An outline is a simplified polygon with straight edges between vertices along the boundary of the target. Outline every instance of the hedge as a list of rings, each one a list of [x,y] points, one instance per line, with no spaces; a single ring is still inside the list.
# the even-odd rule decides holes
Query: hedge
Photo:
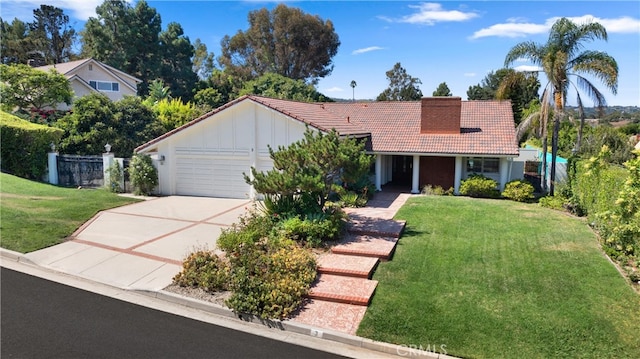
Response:
[[[50,150],[50,143],[58,144],[64,132],[63,130],[33,123],[27,121],[5,112],[0,111],[0,141],[1,145],[0,154],[0,167],[3,171],[23,178],[41,180],[46,173],[47,167],[47,154]]]

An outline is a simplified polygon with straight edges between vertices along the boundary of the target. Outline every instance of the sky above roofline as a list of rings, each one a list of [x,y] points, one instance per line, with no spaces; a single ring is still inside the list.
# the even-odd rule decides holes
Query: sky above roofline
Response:
[[[425,96],[430,96],[441,82],[446,82],[454,95],[465,99],[468,87],[480,83],[487,74],[503,67],[505,55],[516,43],[527,41],[545,43],[551,25],[559,18],[566,17],[579,23],[591,20],[601,23],[607,29],[609,40],[586,43],[585,49],[603,51],[616,58],[620,71],[618,94],[614,96],[595,79],[594,83],[603,91],[609,105],[625,105],[640,106],[640,1],[449,1],[429,2],[396,1],[287,1],[287,5],[332,22],[340,38],[341,45],[333,63],[333,73],[319,81],[318,90],[328,96],[338,98],[373,99],[389,85],[384,73],[400,62],[408,74],[421,80],[420,88]],[[248,12],[265,7],[271,9],[280,2],[266,1],[152,1],[148,4],[161,14],[163,29],[172,21],[180,23],[191,41],[199,37],[216,56],[220,55],[220,41],[223,37],[248,28]],[[24,21],[32,21],[32,10],[44,2],[64,9],[76,30],[81,30],[87,18],[95,15],[95,7],[103,1],[91,0],[3,0],[0,4],[0,14],[5,22],[17,17]],[[520,70],[535,70],[531,63],[516,62],[513,67]],[[568,104],[574,103],[575,94],[569,94]],[[356,80],[357,86],[351,89],[350,82]],[[591,101],[585,101],[586,106],[592,105]],[[543,85],[547,79],[541,78]]]

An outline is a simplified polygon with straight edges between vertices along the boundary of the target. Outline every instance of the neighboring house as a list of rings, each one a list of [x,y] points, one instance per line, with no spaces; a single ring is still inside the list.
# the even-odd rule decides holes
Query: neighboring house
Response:
[[[47,71],[53,69],[66,76],[69,81],[74,92],[74,97],[79,98],[94,92],[99,92],[104,94],[113,101],[117,101],[128,95],[137,96],[137,85],[143,81],[137,78],[96,60],[92,58],[51,65],[36,67],[36,69]],[[67,110],[71,107],[63,103],[57,106],[57,110]]]
[[[352,136],[366,140],[366,151],[375,156],[375,166],[372,170],[372,178],[378,191],[386,184],[392,183],[417,194],[426,184],[459,190],[460,182],[472,173],[480,173],[495,179],[502,189],[511,178],[523,178],[523,164],[514,172],[513,160],[519,155],[511,106],[509,101],[463,101],[458,97],[425,97],[420,101],[400,102],[306,103],[255,96],[243,96],[137,148],[136,152],[151,155],[158,169],[159,177],[159,194],[255,198],[256,192],[243,180],[243,173],[249,174],[252,166],[261,171],[272,169],[268,147],[286,146],[303,138],[306,127],[325,132],[334,129],[342,136]]]

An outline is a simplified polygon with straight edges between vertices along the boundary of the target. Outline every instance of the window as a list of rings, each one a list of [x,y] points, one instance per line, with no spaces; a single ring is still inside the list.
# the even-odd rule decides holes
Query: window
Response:
[[[91,81],[89,81],[90,86],[95,89],[99,91],[118,92],[119,92],[119,83],[115,82],[92,81]]]
[[[92,71],[93,70],[93,66],[94,65],[90,64],[88,66],[89,71]]]
[[[489,158],[471,157],[467,159],[467,173],[476,173],[480,174],[487,173],[499,173],[499,158]]]

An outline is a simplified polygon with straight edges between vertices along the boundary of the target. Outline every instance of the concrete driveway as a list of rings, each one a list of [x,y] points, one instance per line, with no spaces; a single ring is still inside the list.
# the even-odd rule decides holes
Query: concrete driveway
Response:
[[[251,201],[247,200],[197,197],[172,196],[153,199],[101,212],[94,217],[75,232],[70,240],[61,244],[26,254],[23,258],[37,265],[121,288],[154,291],[160,290],[172,282],[172,277],[181,270],[182,260],[190,253],[198,249],[215,249],[217,239],[222,229],[232,224],[251,207]]]

